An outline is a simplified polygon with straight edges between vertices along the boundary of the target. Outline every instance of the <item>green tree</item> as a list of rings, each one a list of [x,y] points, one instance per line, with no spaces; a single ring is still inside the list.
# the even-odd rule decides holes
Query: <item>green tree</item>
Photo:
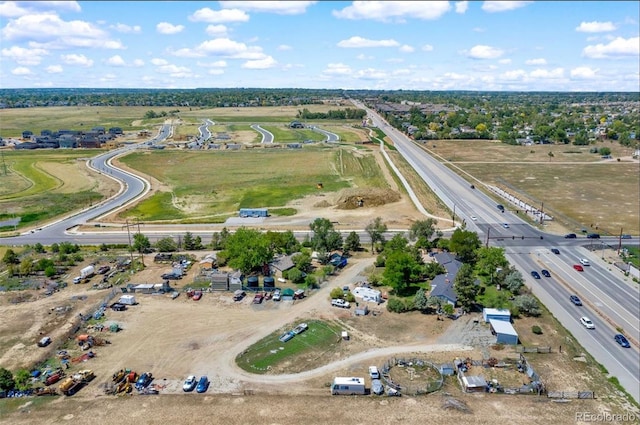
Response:
[[[27,369],[19,369],[14,375],[15,387],[19,390],[26,390],[30,388],[31,376]]]
[[[52,264],[44,269],[45,276],[49,278],[50,278],[56,275],[57,272],[55,267]]]
[[[387,255],[385,263],[385,269],[383,273],[383,282],[387,285],[392,287],[397,294],[402,295],[407,294],[412,283],[418,281],[422,276],[423,272],[423,268],[410,253],[399,251],[393,251]]]
[[[533,296],[529,295],[520,295],[515,298],[514,302],[514,306],[516,306],[520,312],[527,316],[536,317],[541,316],[541,311],[539,305],[537,301]]]
[[[10,390],[14,388],[15,384],[14,378],[12,372],[7,369],[3,368],[0,368],[0,390]]]
[[[407,251],[408,242],[406,238],[400,234],[396,234],[384,245],[384,251],[385,253],[397,251]]]
[[[427,298],[426,292],[424,288],[420,288],[416,293],[414,297],[414,304],[416,309],[423,311],[427,310],[429,307],[428,296]]]
[[[413,223],[410,228],[409,233],[409,239],[412,241],[416,241],[415,246],[422,248],[428,248],[430,245],[430,240],[436,232],[436,228],[437,220],[431,218],[424,220],[419,220]]]
[[[506,275],[504,279],[504,285],[511,293],[515,295],[519,294],[521,290],[524,286],[524,279],[522,275],[519,271],[515,269],[511,269]]]
[[[300,250],[300,244],[295,237],[292,231],[288,230],[289,231],[283,232],[267,231],[265,235],[266,238],[269,242],[275,252],[287,254],[291,254],[295,252]]]
[[[604,156],[609,155],[611,155],[612,150],[608,147],[603,147],[599,149],[599,154]]]
[[[133,249],[142,254],[143,253],[147,251],[151,246],[149,239],[144,235],[141,233],[136,233],[133,237]]]
[[[37,242],[34,246],[34,248],[35,252],[40,253],[44,253],[46,252],[44,246],[39,242]]]
[[[13,249],[8,249],[5,253],[2,260],[4,264],[8,265],[13,264],[19,264],[20,260],[18,256]]]
[[[289,269],[287,274],[288,280],[289,278],[292,282],[297,284],[303,282],[305,277],[303,272],[295,267],[294,267],[290,269]]]
[[[481,245],[478,235],[474,232],[466,230],[460,228],[456,228],[451,237],[449,243],[449,249],[457,254],[459,260],[464,263],[475,263],[476,251]]]
[[[360,238],[358,234],[354,231],[350,232],[345,240],[343,249],[344,248],[345,252],[356,252],[360,250],[361,249]]]
[[[27,276],[33,272],[33,261],[29,256],[28,258],[24,258],[20,263],[20,275],[23,276]]]
[[[311,269],[311,256],[307,250],[296,254],[292,256],[292,260],[295,266],[301,271],[306,272]]]
[[[331,221],[325,218],[317,218],[309,225],[313,233],[313,235],[310,241],[313,249],[320,252],[327,252],[339,249],[343,244],[341,234],[335,230]]]
[[[165,237],[158,240],[155,245],[157,250],[161,252],[174,252],[178,250],[177,245],[177,244],[173,238],[169,237]]]
[[[54,243],[51,245],[51,249],[53,253],[58,253],[60,250],[59,244],[58,243]]]
[[[330,295],[331,299],[339,299],[343,298],[344,293],[342,289],[338,287],[331,289]]]
[[[377,217],[365,227],[366,232],[368,233],[371,241],[371,251],[374,252],[374,245],[378,242],[384,244],[385,241],[383,233],[387,231],[387,226],[383,222],[381,217]]]
[[[186,232],[183,241],[183,245],[185,250],[194,250],[195,248],[195,243],[193,235],[191,232]]]
[[[262,266],[272,260],[273,256],[273,251],[268,240],[264,236],[264,234],[257,230],[241,227],[236,232],[229,236],[225,244],[224,254],[228,260],[228,265],[233,268],[241,270],[244,274],[248,274],[252,271],[261,269]]]
[[[502,268],[507,267],[509,263],[505,256],[505,252],[504,248],[494,247],[481,247],[476,250],[477,260],[475,267],[478,272],[483,275],[492,276],[498,268]]]
[[[476,285],[475,279],[473,273],[473,268],[468,264],[463,264],[460,268],[454,282],[454,287],[457,297],[457,301],[465,310],[470,311],[475,306],[475,302],[478,291],[478,285]]]

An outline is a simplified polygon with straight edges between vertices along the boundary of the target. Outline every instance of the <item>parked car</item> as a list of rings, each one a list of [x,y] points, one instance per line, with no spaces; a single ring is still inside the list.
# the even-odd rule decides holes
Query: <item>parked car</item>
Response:
[[[614,336],[614,340],[620,345],[625,348],[630,348],[630,344],[626,337],[622,334],[617,334]]]
[[[201,393],[203,393],[207,391],[209,384],[209,382],[207,376],[201,376],[196,387],[196,392]]]
[[[541,273],[544,277],[551,277],[549,270],[543,269],[542,268]]]
[[[127,308],[125,304],[119,303],[114,303],[109,307],[114,311],[125,311]]]
[[[379,379],[373,379],[371,383],[371,391],[373,394],[380,395],[384,394],[384,387],[382,383]]]
[[[73,278],[73,284],[77,284],[81,283],[82,279],[80,276],[77,276]]]
[[[142,374],[136,382],[135,386],[138,391],[142,390],[145,388],[152,382],[153,378],[151,373],[150,372],[146,372]]]
[[[299,325],[294,328],[292,332],[297,335],[307,330],[308,329],[308,325],[305,323],[300,323]]]
[[[532,271],[531,274],[535,279],[539,279],[541,278],[539,273],[536,271]]]
[[[350,308],[350,303],[342,299],[332,299],[331,304],[333,306],[344,308]]]
[[[561,254],[560,253],[560,252],[557,248],[553,248],[552,247],[551,252],[557,255]]]
[[[41,338],[37,344],[40,347],[45,347],[49,345],[52,341],[50,337],[46,336],[42,338]]]
[[[590,261],[585,258],[580,258],[579,260],[580,264],[582,264],[584,266],[590,266]]]
[[[295,337],[296,334],[292,331],[287,331],[289,332],[286,332],[279,337],[279,341],[284,343],[290,340]]]
[[[253,300],[253,304],[261,304],[264,298],[264,295],[261,293],[256,293]]]
[[[186,379],[183,384],[183,391],[185,392],[189,392],[194,390],[197,384],[197,380],[196,376],[192,375],[191,375],[186,378]]]
[[[582,306],[582,303],[579,297],[575,295],[571,295],[570,297],[570,301],[575,305],[578,306]]]
[[[196,290],[193,295],[192,298],[194,301],[197,301],[201,299],[203,294],[204,293],[200,290]]]
[[[595,329],[595,326],[592,321],[588,318],[584,316],[580,318],[580,322],[585,328],[590,329]]]
[[[597,233],[589,233],[588,235],[587,233],[587,238],[592,239],[600,239],[600,235]]]
[[[111,267],[108,265],[103,265],[105,266],[101,266],[98,270],[97,273],[103,275],[110,271]]]
[[[563,237],[569,239],[573,239],[577,238],[577,235],[574,233],[571,233],[567,234]]]
[[[582,266],[578,264],[574,264],[573,267],[576,271],[583,272],[584,270]]]
[[[273,298],[272,296],[273,301],[280,301],[281,299],[281,291],[278,289],[276,289],[273,294]]]
[[[378,368],[375,366],[369,366],[368,371],[369,371],[369,375],[371,379],[380,379],[380,374]]]
[[[178,280],[182,278],[180,277],[183,277],[173,273],[164,273],[166,274],[162,274],[161,277],[164,280]]]

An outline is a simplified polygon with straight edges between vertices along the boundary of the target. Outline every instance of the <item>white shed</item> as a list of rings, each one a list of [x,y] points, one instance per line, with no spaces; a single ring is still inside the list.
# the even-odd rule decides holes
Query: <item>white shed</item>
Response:
[[[490,319],[489,323],[493,332],[497,337],[497,343],[516,345],[518,344],[519,337],[516,331],[510,322],[500,320]]]
[[[491,319],[504,321],[509,322],[511,321],[511,317],[510,310],[506,309],[484,308],[483,311],[483,320],[488,324]]]

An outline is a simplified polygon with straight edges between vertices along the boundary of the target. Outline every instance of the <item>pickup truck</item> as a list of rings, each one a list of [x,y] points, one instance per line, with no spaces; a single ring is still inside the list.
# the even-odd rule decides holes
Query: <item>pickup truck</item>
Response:
[[[262,293],[258,293],[254,296],[253,303],[254,304],[261,304],[264,298],[264,296]]]
[[[333,306],[339,307],[342,308],[350,308],[350,303],[342,299],[332,299],[331,304]]]

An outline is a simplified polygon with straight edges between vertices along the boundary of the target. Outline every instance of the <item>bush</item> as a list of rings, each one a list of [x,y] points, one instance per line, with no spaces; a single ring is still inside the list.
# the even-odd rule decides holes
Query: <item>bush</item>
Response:
[[[390,297],[387,303],[387,310],[391,312],[400,313],[411,311],[415,308],[412,299],[406,299],[394,297]]]
[[[535,325],[533,325],[532,328],[532,332],[537,335],[541,335],[543,333],[541,328],[539,326]]]
[[[337,287],[333,289],[332,289],[330,293],[330,295],[331,299],[335,299],[342,298],[343,296],[343,291],[341,288]]]

